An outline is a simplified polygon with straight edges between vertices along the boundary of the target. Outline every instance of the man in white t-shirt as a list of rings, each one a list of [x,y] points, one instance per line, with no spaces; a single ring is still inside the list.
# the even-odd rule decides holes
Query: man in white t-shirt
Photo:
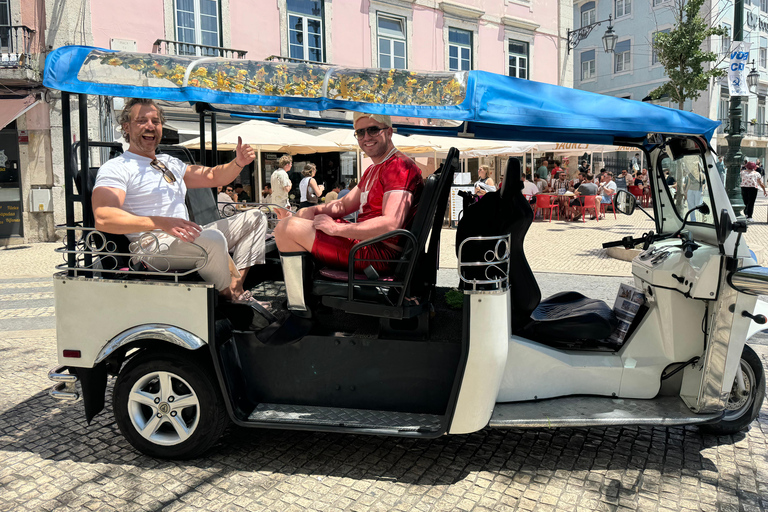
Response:
[[[531,181],[532,177],[530,174],[520,178],[523,180],[523,187],[522,192],[524,196],[530,196],[528,201],[534,204],[536,200],[535,197],[540,191],[538,186]]]
[[[292,156],[285,154],[278,161],[278,169],[271,174],[270,181],[272,188],[272,199],[273,203],[285,209],[277,209],[275,214],[281,219],[288,216],[290,206],[288,197],[293,185],[288,175],[292,165]]]
[[[264,243],[266,232],[266,220],[261,212],[253,209],[202,227],[189,220],[185,199],[187,188],[211,188],[230,183],[238,176],[243,167],[254,161],[255,151],[239,139],[234,161],[211,168],[198,165],[188,165],[176,158],[155,152],[162,136],[163,112],[151,99],[129,99],[118,120],[129,147],[127,152],[105,163],[98,171],[92,198],[96,229],[110,233],[124,234],[131,240],[132,252],[141,253],[141,259],[156,267],[155,262],[169,269],[196,268],[201,262],[200,251],[192,242],[206,250],[208,259],[198,273],[227,299],[254,302],[253,298],[242,288],[246,273],[252,265],[264,262]],[[157,248],[166,246],[168,250],[158,255]],[[150,237],[140,234],[155,230]],[[228,250],[233,250],[233,258],[229,257]],[[175,257],[162,259],[165,254]],[[229,268],[234,259],[234,269]]]
[[[605,204],[612,202],[613,195],[615,195],[617,191],[617,186],[613,179],[613,172],[608,172],[603,175],[602,182],[597,191],[603,196],[601,202]]]

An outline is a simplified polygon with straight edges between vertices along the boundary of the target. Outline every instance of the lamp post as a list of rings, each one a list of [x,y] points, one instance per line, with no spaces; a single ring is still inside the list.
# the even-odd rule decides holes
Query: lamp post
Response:
[[[613,29],[612,20],[612,15],[609,15],[608,19],[595,22],[577,29],[567,31],[567,42],[568,54],[574,48],[583,40],[587,38],[596,27],[606,22],[608,23],[608,27],[602,38],[604,49],[606,53],[611,53],[614,51],[618,38]]]
[[[736,217],[740,217],[745,205],[742,198],[740,187],[741,179],[740,174],[743,157],[741,150],[741,144],[744,134],[742,127],[742,109],[741,105],[742,97],[733,95],[730,100],[729,117],[730,124],[727,137],[728,149],[725,160],[727,168],[725,184],[726,191]],[[733,41],[743,41],[743,22],[744,15],[743,0],[734,0],[734,25]],[[748,85],[751,83],[748,76]]]

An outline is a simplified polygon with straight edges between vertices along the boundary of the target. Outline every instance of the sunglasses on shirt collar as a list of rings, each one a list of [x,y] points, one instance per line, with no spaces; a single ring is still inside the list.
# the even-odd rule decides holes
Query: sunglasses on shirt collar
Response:
[[[155,159],[150,162],[150,166],[155,169],[161,172],[164,178],[167,183],[171,184],[176,182],[176,177],[163,163],[156,159]]]

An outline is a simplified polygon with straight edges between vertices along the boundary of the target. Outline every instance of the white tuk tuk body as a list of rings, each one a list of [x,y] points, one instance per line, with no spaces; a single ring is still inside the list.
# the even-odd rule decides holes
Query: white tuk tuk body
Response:
[[[75,47],[55,50],[46,63],[46,85],[61,90],[65,125],[69,125],[71,93],[79,94],[81,113],[87,94],[139,96],[198,103],[202,124],[212,112],[255,105],[308,110],[347,109],[402,116],[454,119],[458,127],[401,126],[399,132],[470,133],[484,138],[619,143],[643,150],[649,162],[656,236],[624,243],[646,245],[631,265],[636,288],[646,298],[622,342],[546,334],[568,325],[589,328],[592,316],[572,312],[585,304],[582,298],[540,314],[542,301],[521,249],[531,210],[517,207],[519,163],[510,160],[504,187],[486,206],[498,205],[499,230],[473,229],[468,209],[458,248],[462,312],[449,312],[435,286],[440,227],[459,152],[453,151],[426,184],[420,208],[432,208],[406,234],[413,244],[400,273],[388,282],[360,280],[351,269],[345,282],[316,281],[316,300],[334,311],[296,335],[286,334],[283,321],[247,307],[231,307],[218,300],[212,286],[188,276],[135,265],[137,257],[89,223],[90,199],[86,177],[99,166],[90,166],[88,144],[82,144],[78,169],[73,168],[70,147],[64,146],[68,203],[82,202],[83,219],[76,219],[74,207],[68,211],[66,261],[54,278],[59,366],[50,372],[56,398],[74,400],[83,397],[88,421],[103,408],[107,375],[117,375],[112,406],[122,432],[137,449],[158,457],[192,457],[211,447],[229,420],[243,426],[324,430],[419,437],[469,433],[482,428],[705,424],[724,433],[747,427],[761,406],[765,385],[761,366],[756,366],[744,342],[763,327],[755,322],[757,294],[768,291],[768,274],[754,261],[714,166],[716,160],[707,142],[717,124],[693,114],[480,72],[419,74],[392,70],[348,70],[311,64],[266,63],[160,56]],[[681,181],[698,180],[701,199],[694,204],[667,184],[663,171],[672,169]],[[301,91],[278,81],[278,71],[305,80]],[[387,77],[410,85],[410,92],[388,92]],[[552,124],[547,113],[571,109]],[[87,124],[80,115],[81,140],[87,140]],[[320,115],[308,121],[338,125]],[[71,140],[70,126],[65,126],[64,141]]]

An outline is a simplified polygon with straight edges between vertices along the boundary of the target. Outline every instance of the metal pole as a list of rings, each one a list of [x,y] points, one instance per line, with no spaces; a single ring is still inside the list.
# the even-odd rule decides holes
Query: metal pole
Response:
[[[81,188],[83,223],[84,227],[94,227],[95,220],[93,215],[89,182],[89,147],[88,124],[88,115],[87,94],[78,94],[78,101],[79,126],[80,134],[80,147],[81,151],[80,162]],[[84,267],[90,268],[92,261],[92,256],[86,252],[84,255]],[[88,246],[85,251],[89,251]]]
[[[205,133],[206,121],[205,117],[206,115],[204,111],[200,111],[199,116],[199,130],[200,134],[199,139],[200,142],[199,147],[200,151],[199,164],[206,167],[206,159],[205,152],[206,146]]]
[[[218,166],[218,159],[217,136],[217,121],[215,112],[211,112],[211,126],[212,160],[212,167]]]
[[[740,188],[741,179],[740,174],[741,163],[743,158],[741,151],[741,144],[743,138],[741,96],[732,96],[730,100],[729,118],[730,124],[727,137],[728,149],[725,160],[727,170],[726,175],[725,188],[735,214],[737,218],[741,216],[744,206]],[[743,25],[744,7],[743,0],[734,0],[734,26],[733,41],[743,41]]]
[[[62,134],[65,175],[64,185],[65,193],[66,225],[70,228],[75,227],[74,210],[74,178],[77,171],[72,168],[72,145],[70,93],[62,91],[61,98]],[[74,252],[76,235],[74,231],[66,231],[66,246],[68,251],[67,258],[67,265],[70,269],[75,267],[76,259]],[[67,275],[73,276],[74,272],[70,270]]]

